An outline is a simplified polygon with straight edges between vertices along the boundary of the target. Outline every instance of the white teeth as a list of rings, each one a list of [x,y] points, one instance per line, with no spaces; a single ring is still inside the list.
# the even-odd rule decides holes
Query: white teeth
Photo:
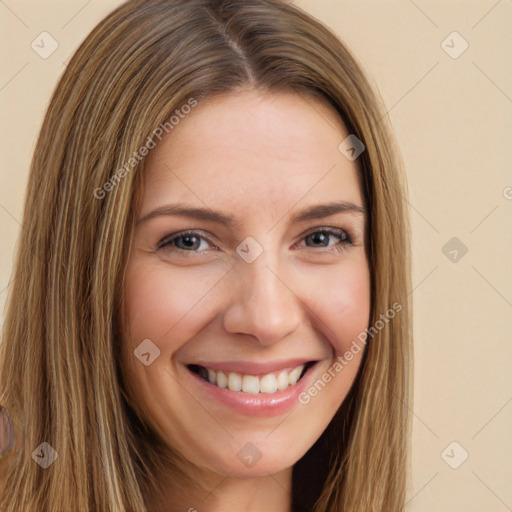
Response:
[[[259,382],[259,391],[262,393],[274,393],[278,390],[277,381],[275,375],[271,374],[268,374],[261,378]]]
[[[221,388],[227,388],[228,386],[228,380],[226,376],[223,371],[218,371],[217,374],[217,386]]]
[[[244,375],[234,372],[226,373],[222,371],[216,371],[210,368],[200,367],[200,375],[207,379],[211,384],[216,385],[221,388],[227,388],[232,391],[253,394],[272,394],[278,391],[282,391],[297,383],[304,369],[305,365],[301,365],[294,368],[271,373],[262,376]]]
[[[277,386],[278,390],[286,390],[289,385],[289,377],[287,372],[285,371],[281,371],[278,376],[277,381]]]
[[[240,375],[236,373],[232,372],[230,372],[228,376],[228,388],[232,391],[241,391],[242,387],[242,379]]]
[[[260,386],[258,377],[250,375],[246,375],[243,377],[242,384],[242,391],[248,393],[254,394],[258,394],[260,390]]]
[[[292,385],[296,384],[304,367],[305,366],[301,365],[290,372],[289,377],[289,384]]]

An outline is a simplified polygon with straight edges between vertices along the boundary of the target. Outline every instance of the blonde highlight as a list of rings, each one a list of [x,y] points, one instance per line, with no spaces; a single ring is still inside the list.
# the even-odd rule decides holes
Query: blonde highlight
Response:
[[[3,461],[5,479],[0,490],[0,509],[10,512],[21,510],[146,512],[149,494],[158,493],[155,476],[164,470],[178,473],[178,458],[129,405],[118,360],[119,344],[124,336],[123,275],[147,160],[140,161],[98,200],[94,193],[142,147],[156,127],[192,98],[200,102],[212,96],[252,87],[272,92],[286,91],[322,99],[336,111],[349,130],[365,143],[366,151],[360,156],[361,184],[369,211],[367,240],[371,277],[371,324],[396,301],[403,310],[369,341],[362,366],[348,397],[322,437],[294,469],[293,509],[320,512],[388,512],[405,506],[412,402],[412,352],[409,229],[405,174],[382,105],[352,54],[327,28],[297,8],[277,0],[159,0],[147,2],[132,0],[121,5],[95,28],[73,56],[52,97],[33,156],[20,235],[0,347],[0,401],[9,411],[17,438],[15,449]],[[44,440],[56,450],[60,462],[43,471],[31,458],[32,451]],[[324,474],[316,488],[302,489],[308,460],[316,461]]]

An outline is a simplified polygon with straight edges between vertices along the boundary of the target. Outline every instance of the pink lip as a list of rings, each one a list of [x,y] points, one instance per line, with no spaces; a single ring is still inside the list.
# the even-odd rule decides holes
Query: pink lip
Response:
[[[286,360],[266,362],[246,362],[238,361],[210,362],[200,361],[187,364],[187,366],[194,364],[217,371],[230,372],[235,372],[241,374],[258,376],[282,370],[291,369],[315,360],[314,358],[308,359],[300,358]]]
[[[190,377],[192,385],[199,395],[204,395],[206,404],[212,400],[225,406],[234,411],[244,415],[256,417],[271,417],[286,414],[294,408],[300,405],[298,398],[301,393],[309,386],[314,374],[313,370],[317,365],[312,365],[295,385],[291,386],[285,390],[277,392],[273,394],[253,394],[241,392],[235,392],[225,388],[220,388],[208,382],[196,374],[187,369],[186,372]],[[193,396],[198,396],[195,392]]]

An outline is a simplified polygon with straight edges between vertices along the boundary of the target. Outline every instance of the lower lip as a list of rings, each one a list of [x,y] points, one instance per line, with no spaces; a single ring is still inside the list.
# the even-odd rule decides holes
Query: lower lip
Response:
[[[269,417],[282,415],[291,411],[294,407],[299,405],[298,397],[308,386],[313,377],[313,373],[316,363],[310,366],[299,382],[285,390],[270,394],[253,394],[249,393],[232,391],[226,388],[221,388],[205,380],[201,377],[185,367],[186,372],[192,379],[194,388],[199,389],[200,393],[206,395],[207,401],[214,400],[241,414],[250,416]]]

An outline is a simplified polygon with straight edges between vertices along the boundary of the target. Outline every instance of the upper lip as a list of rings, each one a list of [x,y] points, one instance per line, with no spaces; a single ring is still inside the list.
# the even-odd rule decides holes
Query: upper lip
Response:
[[[261,361],[224,361],[220,362],[206,361],[195,361],[187,364],[186,366],[197,365],[217,371],[230,372],[234,372],[242,374],[258,375],[262,375],[281,370],[298,367],[298,366],[312,362],[316,362],[316,360],[312,358],[294,358],[296,359],[279,360],[263,362]]]

